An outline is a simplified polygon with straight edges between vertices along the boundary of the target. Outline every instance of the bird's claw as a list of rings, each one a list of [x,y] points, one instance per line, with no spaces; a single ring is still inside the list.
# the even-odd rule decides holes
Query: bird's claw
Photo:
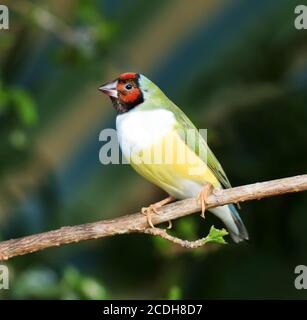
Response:
[[[204,215],[206,208],[205,202],[203,196],[203,191],[202,191],[200,192],[199,193],[197,199],[199,203],[200,201],[201,207],[201,216],[204,220],[205,218],[205,213]]]
[[[155,228],[155,227],[152,222],[152,214],[159,214],[157,209],[155,205],[151,205],[147,207],[143,207],[141,210],[141,213],[145,215],[147,217],[147,221],[149,225],[151,228]]]
[[[145,215],[148,223],[151,228],[155,228],[154,224],[152,222],[152,215],[155,214],[159,215],[160,214],[158,210],[157,211],[157,206],[154,204],[152,204],[147,207],[145,207],[141,208],[141,213]],[[172,224],[171,220],[169,220],[167,229],[171,229],[172,228]]]
[[[167,228],[168,230],[172,228],[172,223],[170,219],[168,222],[168,227]]]
[[[197,201],[201,203],[201,216],[204,220],[205,219],[205,215],[206,205],[207,199],[210,193],[212,186],[212,184],[211,183],[207,183],[204,187],[199,193],[197,197]]]

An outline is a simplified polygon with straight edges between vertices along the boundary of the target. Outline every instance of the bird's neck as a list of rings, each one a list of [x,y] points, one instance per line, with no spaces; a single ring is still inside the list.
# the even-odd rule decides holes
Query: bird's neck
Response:
[[[127,112],[133,109],[137,106],[138,106],[144,102],[144,100],[142,96],[140,96],[140,98],[132,102],[126,103],[123,101],[119,99],[112,97],[110,97],[114,108],[115,108],[118,114],[126,113]]]

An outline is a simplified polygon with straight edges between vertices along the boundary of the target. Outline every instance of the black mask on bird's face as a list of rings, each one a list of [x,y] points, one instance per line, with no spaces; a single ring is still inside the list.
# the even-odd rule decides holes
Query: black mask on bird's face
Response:
[[[119,76],[115,81],[108,82],[103,85],[99,87],[99,90],[109,96],[111,100],[113,105],[118,113],[123,113],[128,111],[140,104],[144,101],[143,95],[139,85],[139,81],[140,75],[136,73],[128,72],[130,73],[124,73]]]

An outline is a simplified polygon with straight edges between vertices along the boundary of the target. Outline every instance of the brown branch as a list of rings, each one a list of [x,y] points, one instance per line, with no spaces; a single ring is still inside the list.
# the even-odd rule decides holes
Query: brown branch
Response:
[[[0,243],[0,260],[6,260],[15,256],[22,255],[55,246],[92,239],[136,232],[153,233],[157,231],[149,231],[146,218],[143,214],[137,213],[123,216],[118,218],[80,225],[74,226],[63,227],[59,229],[16,239],[5,241]],[[307,174],[298,176],[265,182],[252,184],[225,190],[214,190],[207,200],[207,208],[209,208],[230,203],[235,203],[279,195],[287,193],[307,190]],[[155,225],[175,219],[200,211],[200,205],[194,197],[167,205],[158,210],[159,214],[153,216],[152,221]],[[167,235],[163,233],[165,239],[178,241],[174,237]]]
[[[142,232],[146,234],[150,234],[155,236],[159,236],[165,239],[181,246],[185,248],[192,249],[197,248],[203,246],[207,243],[207,239],[203,238],[193,241],[184,240],[177,237],[175,237],[167,233],[168,232],[164,229],[158,228],[148,228],[143,231]]]

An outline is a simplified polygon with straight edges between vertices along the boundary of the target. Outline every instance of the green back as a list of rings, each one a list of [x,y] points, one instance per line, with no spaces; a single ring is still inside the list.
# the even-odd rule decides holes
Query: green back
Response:
[[[176,116],[176,129],[178,133],[188,146],[193,151],[204,161],[222,185],[226,188],[231,188],[231,185],[222,167],[211,150],[204,139],[193,124],[180,108],[175,105],[162,91],[162,90],[146,77],[142,75],[141,78],[141,85],[145,94],[145,101],[137,108],[145,110],[156,109],[160,108],[169,110]]]

